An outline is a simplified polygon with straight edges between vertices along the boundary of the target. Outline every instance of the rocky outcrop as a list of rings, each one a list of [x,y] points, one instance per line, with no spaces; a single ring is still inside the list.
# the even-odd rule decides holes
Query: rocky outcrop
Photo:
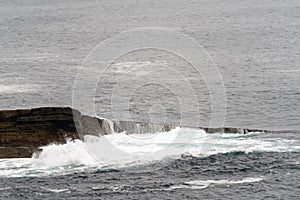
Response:
[[[39,147],[47,145],[51,143],[61,144],[66,142],[67,140],[82,139],[84,135],[104,135],[112,133],[112,131],[121,132],[128,129],[129,134],[134,132],[141,133],[145,132],[148,130],[152,132],[157,131],[164,131],[161,125],[151,125],[144,123],[135,124],[131,122],[120,122],[118,123],[107,120],[89,116],[83,115],[77,110],[67,107],[43,107],[45,108],[40,108],[17,110],[0,111],[0,158],[8,158],[31,157],[34,152],[39,150]]]
[[[67,140],[82,139],[86,135],[103,135],[110,134],[113,132],[121,132],[126,131],[127,134],[134,133],[151,133],[161,131],[168,131],[175,127],[173,126],[164,124],[163,125],[139,122],[119,121],[112,121],[95,117],[83,115],[78,111],[69,107],[46,107],[42,108],[0,111],[0,158],[22,158],[31,157],[34,152],[39,151],[39,147],[47,145],[51,143],[61,144],[66,142]],[[244,133],[261,130],[254,130],[235,128],[201,128],[210,133],[220,132],[225,133]]]
[[[4,111],[0,111],[0,158],[27,157],[31,157],[32,153],[42,146],[52,143],[62,143],[66,142],[66,138],[70,138],[72,139],[79,138],[74,124],[72,108],[37,108],[35,109],[16,110]]]

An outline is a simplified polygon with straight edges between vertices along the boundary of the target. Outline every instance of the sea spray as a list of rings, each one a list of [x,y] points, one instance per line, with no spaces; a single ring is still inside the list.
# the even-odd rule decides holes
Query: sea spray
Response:
[[[0,161],[0,176],[4,177],[35,176],[54,174],[64,174],[92,168],[102,169],[107,167],[116,168],[145,164],[152,162],[160,161],[165,158],[177,159],[184,155],[190,155],[194,157],[204,157],[216,154],[235,152],[243,152],[247,153],[256,152],[300,152],[300,146],[297,141],[286,139],[262,136],[262,133],[244,134],[208,134],[203,130],[184,128],[177,127],[168,132],[161,132],[154,134],[136,134],[116,133],[99,137],[93,136],[85,136],[84,141],[80,140],[69,141],[65,144],[57,145],[53,144],[43,147],[41,152],[38,158],[26,159],[4,159]]]

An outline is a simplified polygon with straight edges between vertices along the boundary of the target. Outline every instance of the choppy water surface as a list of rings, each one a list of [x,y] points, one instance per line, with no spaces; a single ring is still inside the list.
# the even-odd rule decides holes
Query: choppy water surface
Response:
[[[249,135],[235,134],[206,134],[203,130],[183,129],[177,128],[169,132],[141,135],[127,135],[123,133],[104,136],[100,138],[89,136],[84,142],[80,141],[70,142],[64,145],[50,145],[44,148],[38,159],[7,159],[0,162],[1,198],[16,198],[28,195],[40,198],[92,198],[135,199],[140,197],[149,198],[206,198],[210,199],[219,198],[246,198],[295,199],[299,194],[299,180],[300,170],[299,165],[300,145],[299,138],[292,134],[286,140],[279,134],[254,133]],[[111,144],[124,152],[121,156],[112,151]],[[174,143],[174,137],[182,138]],[[160,148],[164,152],[157,153]],[[192,143],[188,138],[193,137]],[[288,189],[292,193],[286,193]],[[168,147],[168,151],[163,150]]]
[[[44,148],[44,152],[39,159],[16,159],[0,161],[0,199],[9,199],[30,197],[55,199],[60,198],[76,199],[80,198],[139,199],[155,198],[166,199],[192,198],[213,199],[254,199],[296,199],[300,195],[299,144],[300,94],[299,90],[300,72],[300,18],[300,2],[296,0],[282,1],[276,0],[258,1],[220,1],[216,0],[194,1],[147,1],[39,1],[32,0],[23,2],[13,1],[0,1],[0,109],[26,108],[55,105],[72,105],[72,92],[75,79],[83,61],[95,46],[105,39],[123,31],[143,27],[164,27],[187,35],[203,46],[217,66],[223,79],[226,93],[226,126],[271,129],[273,133],[255,134],[247,136],[214,134],[208,136],[204,133],[193,130],[185,130],[186,139],[178,143],[167,143],[177,131],[173,130],[169,135],[158,134],[154,135],[147,134],[147,143],[122,134],[109,136],[105,138],[88,138],[85,144],[79,141],[61,146],[49,146]],[[82,104],[77,108],[84,112],[90,109],[85,102],[85,89],[95,88],[95,99],[93,99],[98,116],[128,120],[180,123],[182,113],[185,117],[185,122],[192,124],[197,121],[203,126],[209,125],[212,110],[210,92],[202,76],[197,76],[190,63],[179,56],[162,50],[145,49],[128,53],[115,60],[104,75],[96,70],[89,73],[103,75],[97,86],[90,84],[90,78],[86,77],[86,88],[82,90],[82,97],[76,100]],[[185,95],[183,100],[189,103],[181,114],[180,102],[174,92],[164,85],[154,84],[146,84],[159,78],[181,91],[186,91],[185,80],[194,87],[193,93]],[[127,107],[118,106],[118,97],[112,107],[111,95],[121,87],[123,92],[117,95],[128,100]],[[127,154],[120,156],[103,147],[103,139],[105,139]],[[173,150],[154,154],[150,154],[165,148]],[[198,103],[196,109],[192,100],[196,95]],[[179,79],[170,68],[182,75]],[[133,93],[128,91],[140,85]],[[86,145],[95,152],[86,151]],[[195,136],[193,143],[188,139]]]
[[[164,27],[188,35],[205,48],[218,67],[223,78],[227,100],[227,115],[225,123],[227,126],[293,130],[299,130],[299,82],[300,72],[299,16],[300,4],[298,0],[280,1],[214,1],[112,1],[107,2],[99,1],[50,1],[1,2],[0,22],[1,44],[0,61],[1,66],[0,89],[1,109],[53,105],[72,105],[72,92],[75,76],[84,59],[97,44],[117,33],[139,27]],[[182,80],[173,80],[171,70],[166,70],[168,66],[184,74],[184,78],[193,78],[193,72],[186,61],[170,53],[158,51],[141,51],[128,53],[116,61],[116,65],[108,70],[116,76],[128,73],[133,80],[124,83],[129,91],[136,84],[143,86],[133,94],[125,94],[129,102],[130,116],[124,116],[125,119],[142,120],[149,120],[148,111],[156,104],[162,104],[168,114],[167,119],[177,122],[180,115],[175,96],[169,95],[170,91],[151,85],[143,85],[144,81],[160,72],[160,76],[171,81],[173,86],[187,88],[187,85],[182,85]],[[112,76],[108,83],[106,78],[98,85],[95,101],[98,115],[113,119],[112,109],[117,113],[125,113],[122,108],[111,108],[111,91],[117,84],[117,78]],[[191,110],[186,114],[193,122],[200,112],[201,125],[207,125],[210,118],[210,95],[202,78],[197,83],[195,91],[199,100],[199,108]],[[152,108],[153,118],[157,118],[167,116],[159,112],[162,108]],[[80,108],[84,111],[84,101]],[[93,73],[101,75],[96,69]],[[128,68],[135,72],[129,73]],[[87,86],[89,81],[87,76]]]

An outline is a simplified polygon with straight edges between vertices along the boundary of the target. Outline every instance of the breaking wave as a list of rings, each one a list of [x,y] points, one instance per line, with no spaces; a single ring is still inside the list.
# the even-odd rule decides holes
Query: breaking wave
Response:
[[[36,176],[71,173],[77,171],[93,168],[99,169],[112,168],[117,168],[149,163],[168,158],[175,159],[179,158],[183,155],[190,155],[196,157],[204,157],[216,154],[235,152],[243,152],[247,153],[256,152],[300,152],[300,146],[298,141],[280,138],[268,137],[262,137],[263,133],[241,134],[224,134],[218,133],[212,134],[208,134],[203,130],[198,130],[178,127],[168,132],[162,132],[151,134],[136,134],[116,133],[99,137],[93,136],[85,136],[84,141],[79,140],[69,141],[65,144],[59,145],[52,144],[44,147],[38,158],[24,159],[4,159],[0,161],[0,176],[5,177]]]

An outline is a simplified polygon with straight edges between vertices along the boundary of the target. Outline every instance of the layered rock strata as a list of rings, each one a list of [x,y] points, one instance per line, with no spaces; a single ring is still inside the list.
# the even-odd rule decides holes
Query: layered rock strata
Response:
[[[42,107],[44,108],[39,108],[16,110],[8,110],[0,111],[0,158],[27,158],[32,156],[34,152],[39,151],[41,146],[44,146],[52,143],[59,144],[66,143],[67,140],[82,139],[86,135],[94,135],[96,136],[110,134],[113,132],[119,133],[125,131],[129,134],[132,133],[152,133],[160,131],[165,132],[170,130],[176,126],[166,125],[168,124],[161,125],[141,122],[119,121],[112,121],[91,116],[83,115],[78,111],[69,107]],[[209,128],[197,127],[203,129],[208,133],[214,133],[218,132],[225,133],[244,133],[263,130],[254,130],[238,128]]]

